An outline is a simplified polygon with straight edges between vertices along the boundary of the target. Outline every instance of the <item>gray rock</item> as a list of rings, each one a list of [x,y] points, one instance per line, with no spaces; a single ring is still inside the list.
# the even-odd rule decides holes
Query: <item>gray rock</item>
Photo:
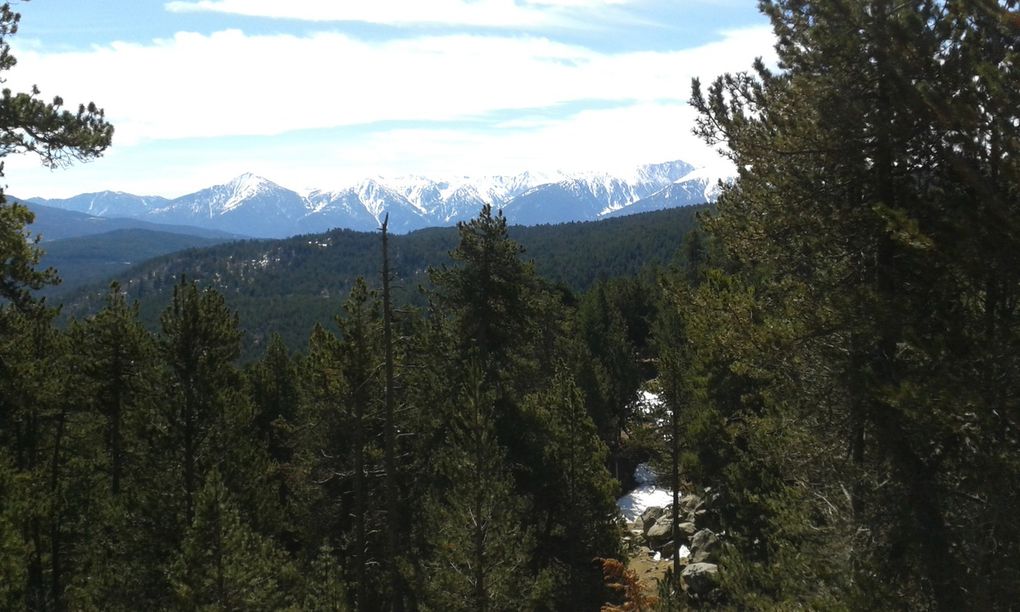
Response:
[[[656,548],[670,539],[671,539],[671,517],[664,516],[657,520],[645,534],[649,544],[652,548]]]
[[[665,514],[656,521],[656,523],[645,533],[650,546],[657,549],[661,547],[666,542],[673,539],[672,528],[672,516]],[[694,523],[686,522],[682,522],[678,524],[678,535],[681,542],[686,541],[696,532],[696,527]]]
[[[717,564],[705,563],[690,563],[681,573],[681,579],[688,592],[693,594],[700,595],[707,593],[717,587],[719,583],[719,572]]]
[[[659,551],[663,559],[669,559],[671,556],[675,547],[673,542],[674,541],[670,540],[659,547],[658,551]]]
[[[699,496],[692,494],[687,494],[680,498],[679,503],[683,513],[692,513],[701,508],[704,502]]]
[[[695,534],[697,530],[696,525],[692,522],[680,522],[678,525],[678,531],[681,538],[686,541],[690,541],[690,538]]]
[[[640,521],[641,529],[646,536],[648,532],[656,522],[665,512],[663,508],[659,507],[648,507],[635,522],[636,526]]]
[[[720,543],[717,535],[708,529],[702,529],[692,536],[690,548],[692,563],[714,563],[718,562]]]

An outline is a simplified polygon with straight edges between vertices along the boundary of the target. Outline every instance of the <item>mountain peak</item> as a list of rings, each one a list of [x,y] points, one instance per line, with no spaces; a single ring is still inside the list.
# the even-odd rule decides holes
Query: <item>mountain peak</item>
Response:
[[[235,189],[235,191],[248,191],[257,190],[264,187],[271,186],[275,186],[274,182],[250,172],[245,172],[232,179],[227,185]]]
[[[114,192],[78,196],[53,205],[92,214],[127,216],[201,226],[255,237],[278,237],[321,231],[335,227],[374,231],[382,215],[389,212],[393,232],[404,232],[423,227],[449,225],[474,218],[485,203],[503,211],[512,222],[523,224],[589,220],[650,208],[698,203],[714,198],[713,181],[691,181],[699,177],[694,166],[679,160],[628,168],[626,172],[546,172],[530,170],[511,175],[429,177],[409,174],[398,178],[368,177],[336,186],[329,190],[314,189],[295,192],[252,172],[244,172],[230,180],[171,200],[133,196]],[[683,184],[648,204],[634,205],[679,181]]]

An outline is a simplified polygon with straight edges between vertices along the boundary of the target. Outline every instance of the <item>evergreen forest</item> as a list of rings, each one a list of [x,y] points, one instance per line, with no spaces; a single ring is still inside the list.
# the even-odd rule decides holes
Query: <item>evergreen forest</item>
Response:
[[[502,214],[487,207],[446,237],[448,256],[421,266],[422,290],[412,299],[385,221],[371,240],[372,264],[327,299],[332,321],[305,329],[299,347],[267,329],[256,356],[240,360],[255,307],[240,313],[210,279],[172,273],[154,320],[144,325],[136,295],[115,281],[103,291],[102,305],[64,320],[40,291],[56,282],[60,271],[42,266],[27,207],[0,203],[0,610],[581,610],[1010,610],[1020,605],[1020,210],[1020,3],[1016,0],[762,0],[776,34],[779,62],[691,86],[699,136],[729,157],[740,173],[664,260],[590,276],[580,267],[574,284],[541,269],[512,234]],[[0,97],[0,156],[24,153],[52,167],[97,158],[110,146],[114,130],[96,104],[69,107],[34,90]],[[654,464],[673,492],[671,569],[652,584],[631,568],[634,540],[615,503],[643,462]],[[696,519],[716,535],[719,547],[711,565],[681,559],[680,492],[704,499]],[[15,65],[9,43],[20,18],[6,3],[0,7],[0,72]],[[648,416],[634,402],[642,389],[662,395],[661,413]],[[687,578],[694,565],[713,566],[700,583]]]

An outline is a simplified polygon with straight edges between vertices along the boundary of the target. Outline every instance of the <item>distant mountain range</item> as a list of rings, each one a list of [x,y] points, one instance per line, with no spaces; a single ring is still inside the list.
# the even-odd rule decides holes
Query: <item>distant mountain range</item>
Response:
[[[244,238],[244,236],[218,230],[199,227],[179,225],[171,225],[121,216],[101,216],[58,207],[42,205],[33,201],[25,201],[9,196],[8,200],[23,203],[34,215],[34,221],[28,228],[32,234],[41,236],[44,242],[87,236],[93,236],[121,230],[144,230],[216,239],[221,241]]]
[[[529,173],[510,176],[437,180],[421,177],[367,179],[337,190],[315,190],[302,194],[252,174],[244,174],[229,182],[173,199],[106,191],[59,199],[29,198],[32,204],[104,218],[123,218],[165,225],[189,226],[215,232],[265,238],[278,238],[326,231],[336,228],[369,231],[377,229],[384,215],[389,215],[389,228],[395,233],[405,233],[426,227],[449,226],[474,217],[485,203],[502,210],[512,225],[533,225],[593,220],[713,201],[718,182],[727,178],[678,160],[642,166],[622,175],[599,173],[541,175]],[[37,223],[36,231],[52,239]]]

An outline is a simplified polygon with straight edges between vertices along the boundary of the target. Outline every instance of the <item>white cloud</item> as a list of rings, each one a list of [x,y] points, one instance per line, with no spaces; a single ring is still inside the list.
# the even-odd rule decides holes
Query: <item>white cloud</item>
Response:
[[[319,33],[303,37],[286,35],[252,36],[233,29],[207,35],[183,33],[147,44],[115,43],[82,51],[49,53],[33,48],[15,49],[20,62],[10,75],[8,86],[24,90],[36,82],[47,96],[58,92],[68,101],[93,100],[104,107],[117,128],[116,142],[123,145],[148,140],[239,135],[272,135],[291,131],[398,121],[445,121],[483,117],[490,113],[595,101],[648,103],[687,100],[691,76],[710,77],[723,72],[746,69],[754,56],[771,49],[772,34],[764,27],[726,33],[718,42],[687,50],[609,54],[537,37],[433,36],[370,43],[338,33]]]
[[[347,21],[395,25],[451,25],[493,27],[528,27],[551,25],[557,21],[554,15],[532,7],[519,5],[512,0],[354,0],[288,0],[284,2],[276,0],[177,0],[164,4],[165,8],[172,12],[213,12],[281,19],[291,19],[320,22],[335,21]],[[568,0],[540,1],[536,4],[579,4]]]
[[[351,136],[331,142],[303,143],[270,138],[267,146],[235,147],[227,152],[217,148],[214,142],[188,153],[161,154],[157,142],[132,147],[112,147],[107,156],[95,162],[56,171],[46,170],[28,156],[12,157],[7,162],[11,193],[21,196],[67,197],[79,193],[111,189],[146,195],[179,196],[223,181],[250,170],[293,189],[338,187],[369,175],[397,176],[413,174],[444,177],[514,174],[523,170],[540,171],[626,170],[643,163],[681,159],[697,164],[711,163],[716,155],[690,132],[695,111],[685,104],[650,104],[584,111],[556,120],[509,121],[495,129],[397,128]]]
[[[771,60],[773,37],[766,27],[727,32],[714,43],[691,49],[660,52],[605,53],[536,37],[450,35],[370,42],[337,33],[255,36],[231,29],[208,35],[185,33],[143,44],[117,42],[82,51],[52,52],[33,44],[15,48],[18,63],[5,86],[24,91],[37,83],[46,97],[60,93],[70,104],[95,99],[116,127],[114,146],[104,160],[55,173],[44,171],[28,158],[8,158],[10,191],[18,195],[62,195],[108,189],[176,196],[250,170],[291,187],[329,186],[342,179],[373,174],[437,173],[488,174],[533,169],[613,168],[644,162],[680,158],[695,161],[712,157],[690,134],[694,112],[686,105],[692,76],[709,79],[720,73],[747,69],[756,54]],[[351,127],[343,141],[303,144],[299,131]],[[222,145],[218,137],[253,136],[251,148]],[[259,143],[287,143],[263,151]],[[172,157],[160,152],[175,140]]]
[[[524,129],[513,128],[481,131],[412,129],[383,131],[370,137],[366,149],[369,159],[364,158],[365,151],[344,160],[348,167],[361,166],[365,169],[388,166],[389,174],[415,172],[443,175],[454,173],[477,175],[518,172],[525,170],[555,171],[605,170],[618,171],[651,161],[686,159],[695,162],[712,158],[710,150],[689,132],[695,112],[688,105],[646,103],[607,109],[583,111],[569,117]],[[419,152],[422,148],[429,151],[428,157],[422,160]],[[374,152],[378,159],[370,159]]]
[[[595,8],[603,6],[624,5],[631,3],[632,0],[525,0],[525,4],[530,5],[578,8]]]

